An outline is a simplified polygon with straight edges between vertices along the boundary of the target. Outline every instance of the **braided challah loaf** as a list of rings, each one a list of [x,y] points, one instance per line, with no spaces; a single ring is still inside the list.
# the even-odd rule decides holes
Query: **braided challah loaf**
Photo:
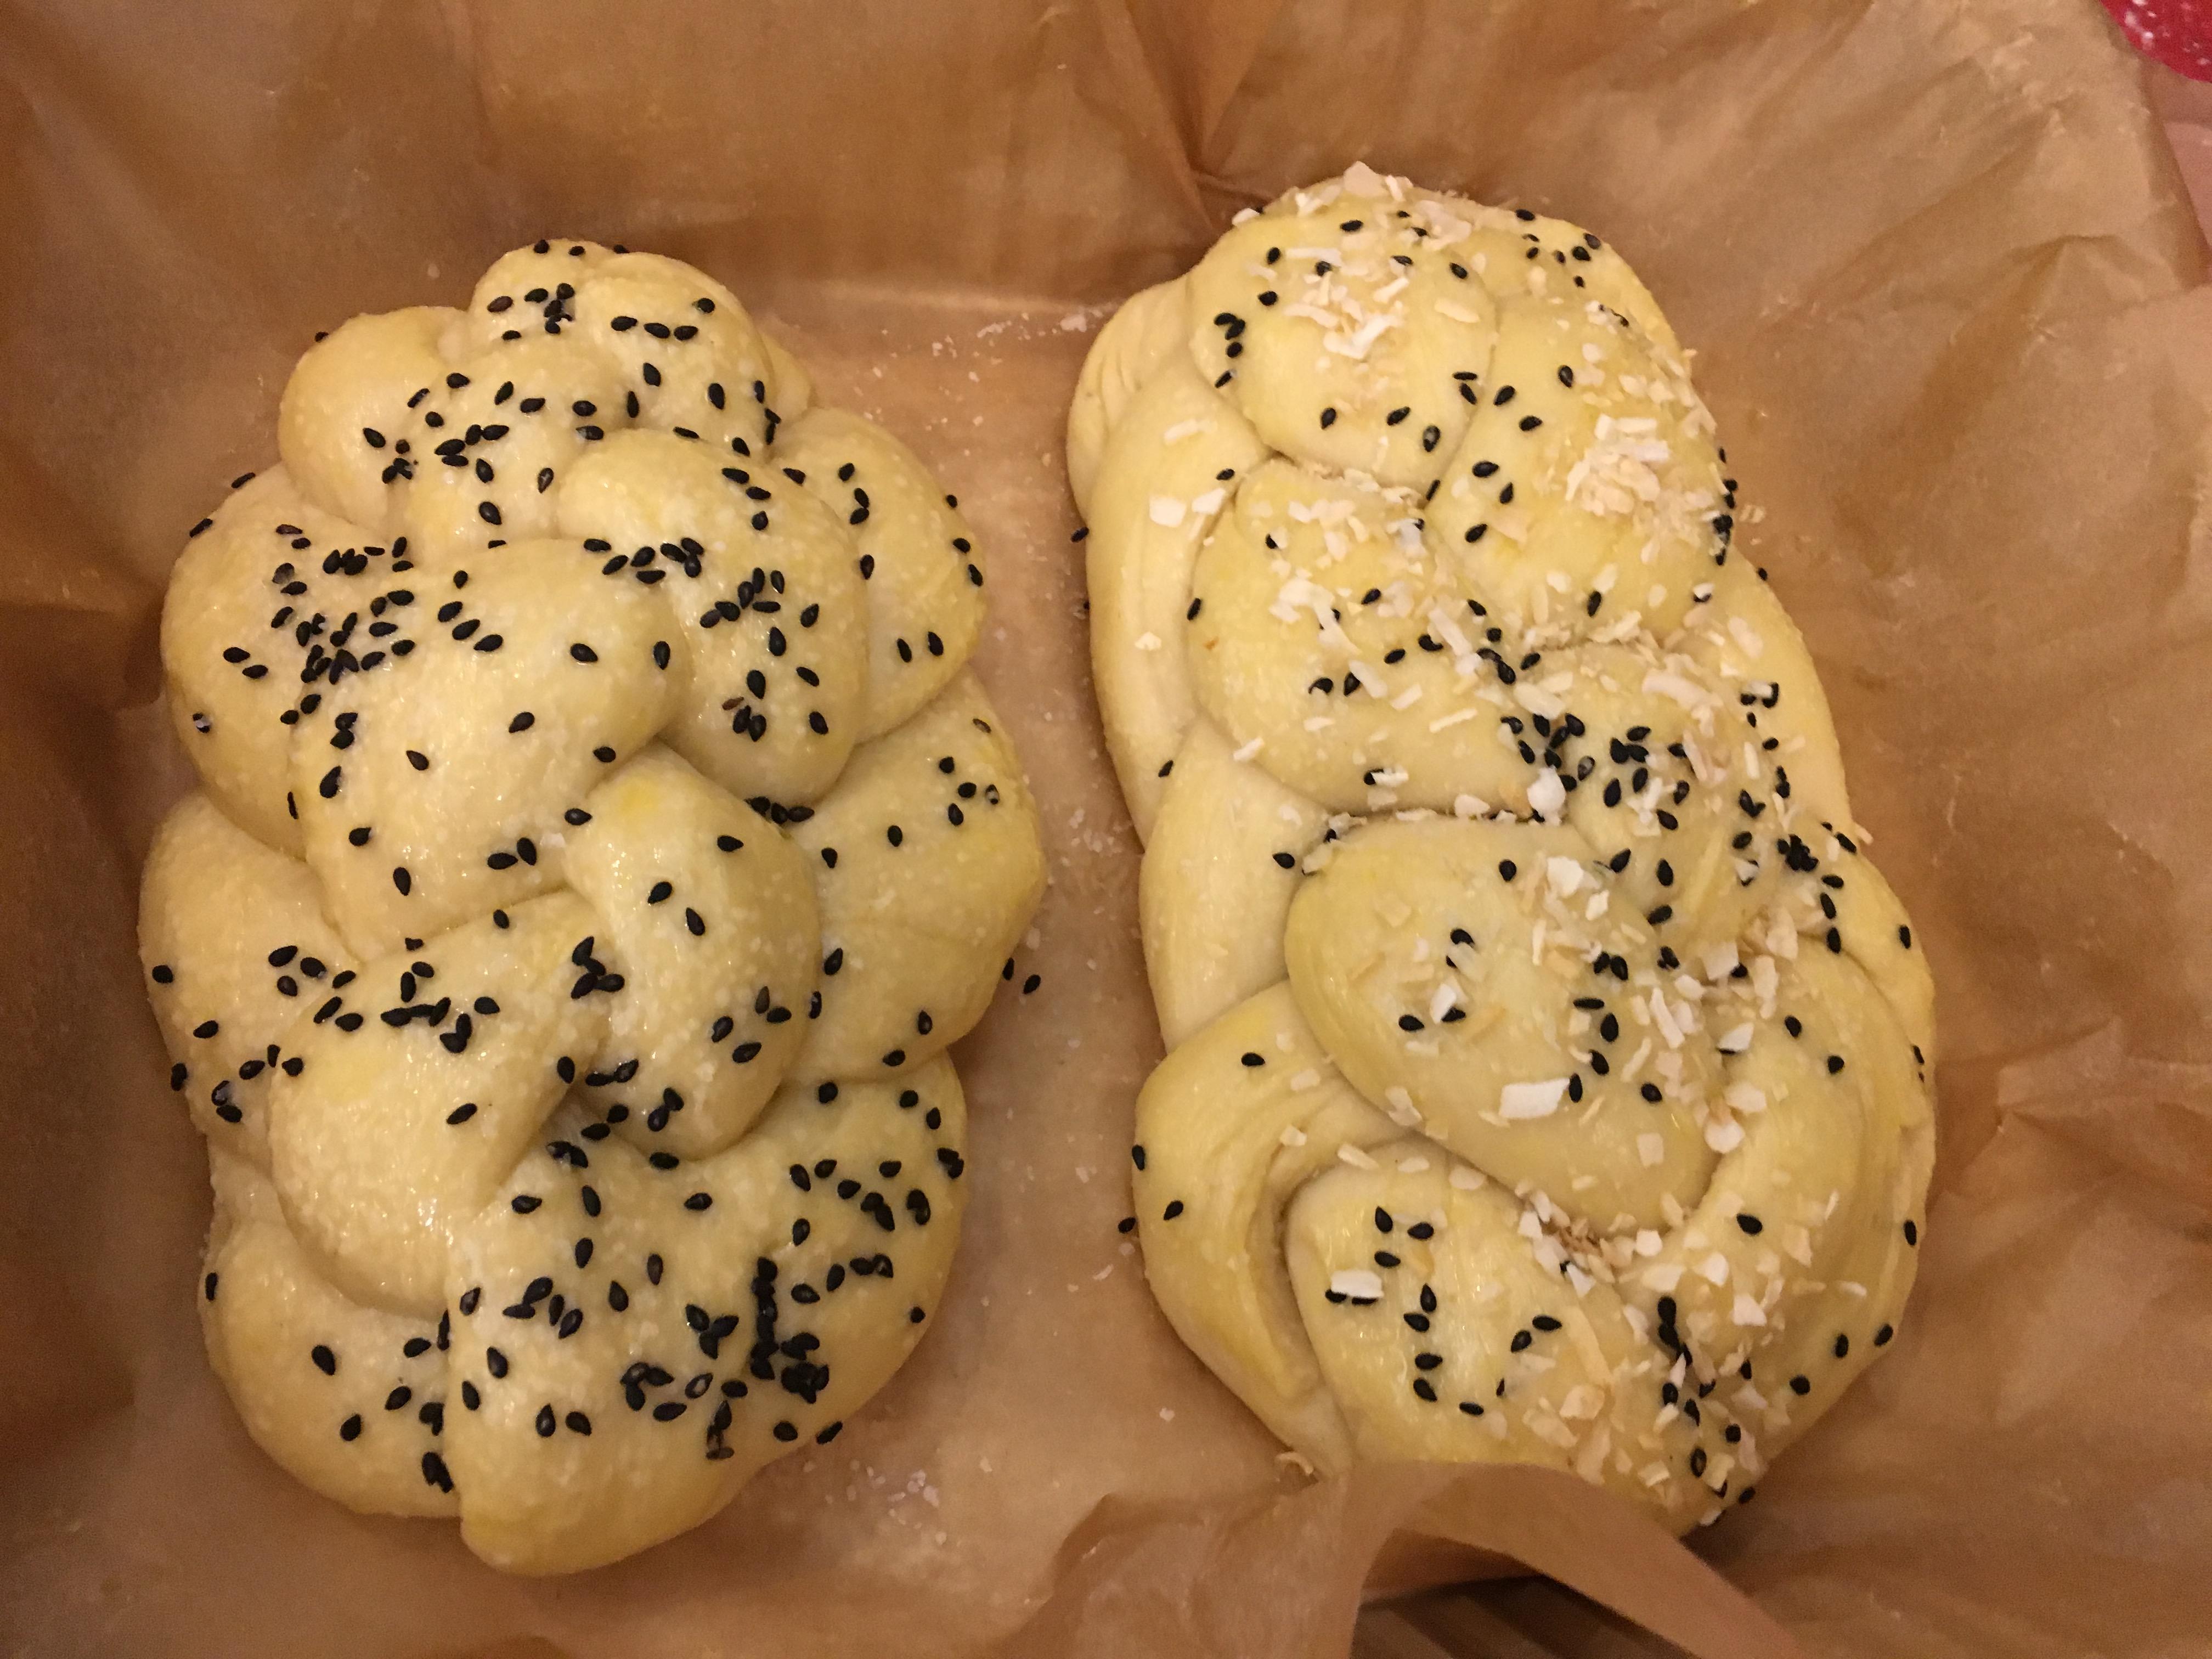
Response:
[[[1150,1282],[1184,1340],[1281,1437],[1324,1470],[1364,1458],[1537,1461],[1615,1488],[1679,1528],[1717,1516],[1890,1340],[1908,1290],[1932,1152],[1930,981],[1899,902],[1859,851],[1826,705],[1802,641],[1757,571],[1729,556],[1735,489],[1665,318],[1618,255],[1571,225],[1439,195],[1360,167],[1241,219],[1189,274],[1132,299],[1095,343],[1070,421],[1069,465],[1088,529],[1095,670],[1114,758],[1146,850],[1140,884],[1145,950],[1169,1054],[1139,1101],[1135,1196]]]
[[[193,532],[171,581],[161,633],[170,708],[202,785],[161,827],[143,880],[141,945],[178,1087],[210,1141],[217,1204],[201,1301],[209,1351],[255,1439],[308,1485],[364,1510],[459,1516],[471,1547],[501,1566],[548,1572],[608,1562],[698,1522],[795,1442],[829,1440],[915,1346],[946,1280],[962,1210],[963,1100],[945,1048],[979,1020],[1045,881],[1034,811],[1018,763],[966,663],[983,617],[981,568],[957,509],[908,451],[860,417],[811,407],[808,380],[721,286],[678,262],[587,244],[538,242],[495,264],[465,312],[428,307],[353,319],[307,353],[283,395],[278,467],[246,481]]]

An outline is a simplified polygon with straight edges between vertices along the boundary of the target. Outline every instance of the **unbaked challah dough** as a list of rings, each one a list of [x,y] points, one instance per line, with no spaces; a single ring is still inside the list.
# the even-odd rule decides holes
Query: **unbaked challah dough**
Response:
[[[496,1565],[541,1573],[607,1563],[706,1519],[766,1462],[835,1436],[918,1342],[945,1285],[963,1209],[964,1103],[946,1048],[977,1024],[1043,889],[1044,863],[1023,771],[967,661],[981,627],[982,563],[957,507],[908,449],[860,416],[812,407],[810,383],[723,287],[673,259],[544,241],[498,260],[464,312],[426,307],[349,321],[306,354],[283,397],[279,465],[240,484],[188,539],[171,584],[161,634],[170,711],[202,784],[160,827],[142,888],[141,945],[177,1089],[209,1139],[216,1206],[200,1291],[208,1351],[253,1438],[303,1482],[361,1510],[458,1516],[469,1546]]]
[[[1905,912],[1861,850],[1821,686],[1763,573],[1729,556],[1736,489],[1665,318],[1618,254],[1572,225],[1460,200],[1359,167],[1244,216],[1189,274],[1133,298],[1095,342],[1069,419],[1069,468],[1087,527],[1095,670],[1114,761],[1146,849],[1141,882],[1144,948],[1169,1053],[1140,1095],[1133,1188],[1150,1283],[1184,1340],[1317,1468],[1391,1457],[1547,1462],[1621,1492],[1678,1528],[1718,1516],[1891,1340],[1911,1283],[1932,1152],[1932,986]]]

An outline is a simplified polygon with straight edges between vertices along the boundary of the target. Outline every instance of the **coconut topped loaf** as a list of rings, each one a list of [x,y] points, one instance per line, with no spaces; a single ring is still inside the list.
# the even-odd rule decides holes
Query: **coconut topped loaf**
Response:
[[[497,260],[463,310],[429,307],[353,319],[307,352],[283,395],[278,465],[245,479],[190,534],[169,586],[161,638],[169,708],[201,786],[161,825],[143,875],[141,950],[178,1090],[208,1139],[216,1201],[200,1297],[209,1353],[254,1439],[307,1484],[361,1510],[459,1517],[469,1547],[499,1566],[553,1572],[611,1561],[700,1522],[786,1449],[830,1440],[919,1342],[946,1280],[963,1205],[963,1100],[946,1048],[977,1024],[1042,891],[1044,864],[1022,769],[968,663],[984,616],[982,563],[957,504],[903,445],[861,417],[815,405],[807,376],[719,283],[681,262],[584,242],[541,241]]]
[[[1143,945],[1168,1054],[1139,1100],[1134,1190],[1149,1282],[1184,1340],[1316,1468],[1382,1458],[1544,1462],[1616,1490],[1678,1528],[1718,1516],[1891,1340],[1911,1285],[1932,1154],[1932,985],[1905,913],[1862,850],[1826,703],[1805,645],[1759,570],[1732,553],[1737,489],[1665,316],[1618,252],[1573,224],[1451,197],[1361,167],[1243,216],[1188,275],[1132,298],[1095,342],[1070,418],[1069,467],[1087,526],[1094,662],[1112,755],[1141,836]]]

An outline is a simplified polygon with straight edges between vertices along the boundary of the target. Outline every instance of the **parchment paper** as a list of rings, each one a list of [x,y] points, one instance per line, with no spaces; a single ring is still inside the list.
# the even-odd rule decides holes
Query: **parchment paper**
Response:
[[[816,0],[165,4],[25,0],[0,12],[0,1020],[11,1063],[0,1115],[0,1642],[9,1654],[535,1658],[782,1654],[1343,1654],[1360,1597],[1523,1561],[1577,1584],[1595,1603],[1530,1580],[1430,1597],[1363,1639],[1397,1653],[1662,1650],[1649,1630],[1696,1653],[2180,1655],[2212,1651],[2212,585],[2203,525],[2212,321],[2201,240],[2134,68],[2093,0]],[[544,233],[617,240],[691,258],[730,283],[815,370],[825,397],[887,420],[935,465],[988,538],[995,610],[978,665],[1024,750],[1045,814],[1055,884],[1000,1007],[957,1055],[975,1108],[973,1208],[949,1305],[911,1364],[836,1443],[771,1470],[714,1524],[617,1568],[556,1582],[501,1578],[444,1527],[356,1517],[299,1488],[251,1446],[204,1366],[191,1297],[208,1203],[200,1146],[172,1096],[131,945],[137,860],[186,777],[150,702],[158,592],[185,531],[234,475],[271,460],[276,395],[312,333],[357,311],[459,298],[497,252]],[[1171,1337],[1119,1235],[1133,1092],[1158,1053],[1134,936],[1135,848],[1100,748],[1060,447],[1060,412],[1092,328],[1119,297],[1192,261],[1237,207],[1359,159],[1451,188],[1576,216],[1624,248],[1691,344],[1753,514],[1738,544],[1768,568],[1820,659],[1876,857],[1913,910],[1942,987],[1942,1152],[1919,1288],[1891,1356],[1692,1554],[1561,1476],[1396,1467],[1315,1487]]]

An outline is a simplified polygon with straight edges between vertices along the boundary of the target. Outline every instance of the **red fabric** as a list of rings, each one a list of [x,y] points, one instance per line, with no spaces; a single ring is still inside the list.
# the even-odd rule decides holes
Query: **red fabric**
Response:
[[[2212,0],[2102,0],[2136,48],[2187,77],[2202,82],[2212,81]]]

